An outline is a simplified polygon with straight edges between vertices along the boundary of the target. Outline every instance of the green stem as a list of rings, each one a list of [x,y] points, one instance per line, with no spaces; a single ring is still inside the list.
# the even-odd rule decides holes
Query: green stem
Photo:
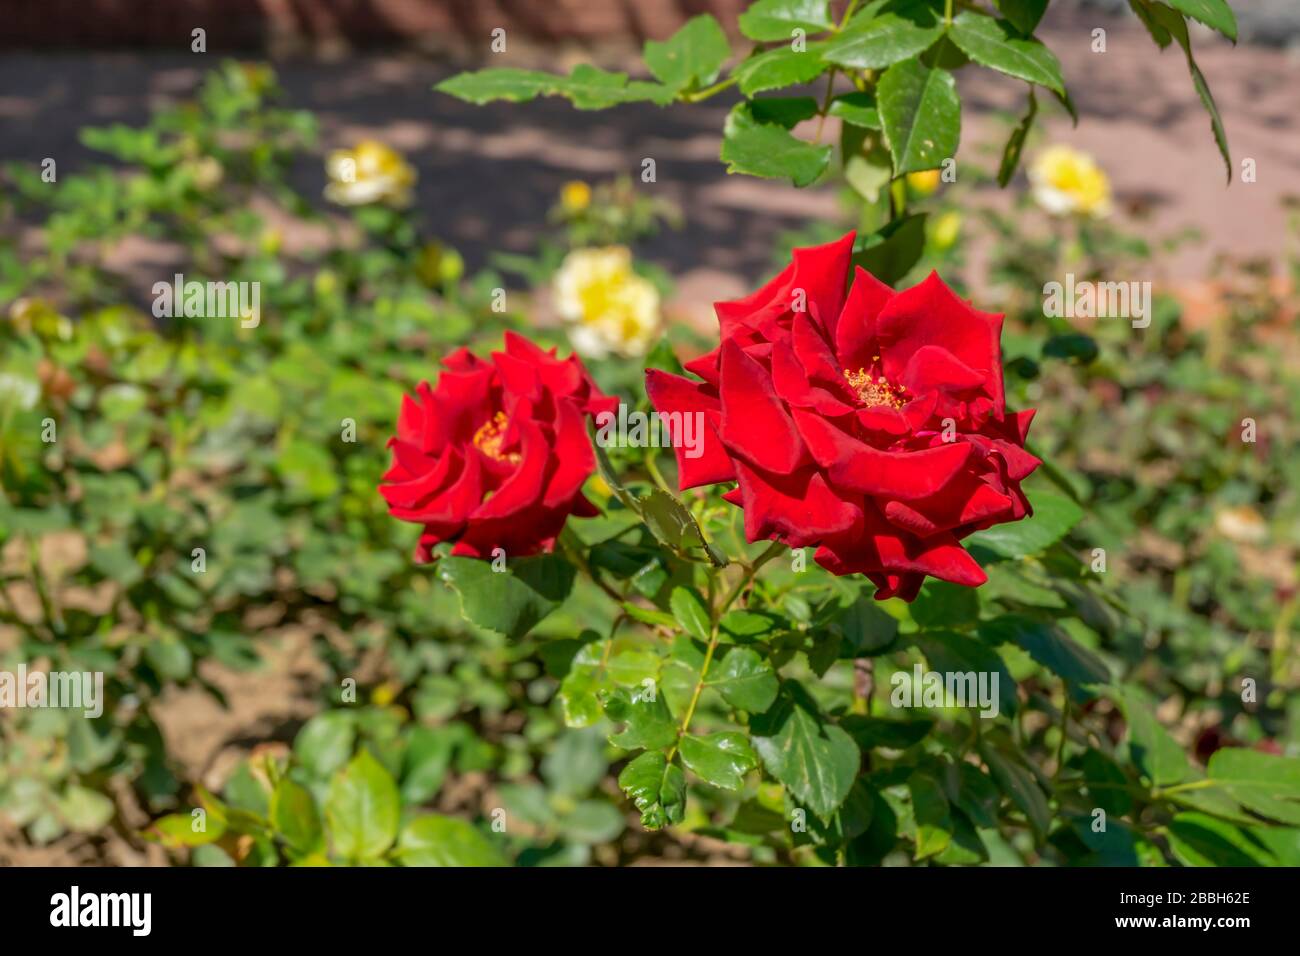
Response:
[[[951,28],[953,19],[953,0],[945,0],[945,22],[946,28]]]
[[[850,0],[847,6],[844,14],[839,24],[834,28],[835,32],[841,32],[855,11],[858,4],[859,0]]]
[[[1164,798],[1174,793],[1220,786],[1220,781],[1208,778],[1179,784],[1165,788],[1152,788],[1151,794],[1153,798]]]
[[[645,465],[648,472],[654,481],[662,490],[671,495],[673,493],[663,476],[657,464],[656,456],[653,452],[645,458]]]
[[[819,111],[819,117],[815,140],[816,143],[820,143],[826,118],[830,105],[834,90],[834,81],[837,70],[833,68],[827,73],[827,84],[825,93]]]
[[[719,630],[721,618],[764,565],[778,554],[784,547],[780,542],[774,541],[753,563],[746,566],[739,580],[717,608],[711,610],[711,621],[710,636],[700,674],[686,709],[674,743],[667,753],[667,761],[671,763],[680,745],[681,740],[687,733],[706,682],[707,674],[719,642]],[[711,576],[709,591],[711,597],[715,586]]]
[[[733,76],[704,89],[689,93],[678,94],[681,102],[690,103],[698,102],[708,98],[738,83],[738,78]]]
[[[28,538],[28,557],[31,568],[33,581],[47,626],[54,635],[60,638],[64,636],[64,631],[62,618],[53,604],[39,561],[39,550],[35,538]]]

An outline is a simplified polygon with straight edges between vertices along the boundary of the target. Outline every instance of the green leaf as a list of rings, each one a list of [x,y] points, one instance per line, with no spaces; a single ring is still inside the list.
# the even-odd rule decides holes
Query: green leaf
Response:
[[[854,740],[863,752],[879,747],[904,750],[918,743],[926,737],[935,725],[934,720],[925,717],[905,720],[850,714],[841,719],[841,726]]]
[[[1063,96],[1065,89],[1059,62],[1049,49],[1036,39],[1022,37],[1011,23],[971,11],[964,11],[955,17],[949,35],[955,44],[975,62],[1014,77],[1043,86]]]
[[[915,841],[916,847],[915,859],[920,860],[936,855],[947,848],[952,838],[948,801],[939,782],[927,774],[916,773],[908,780],[908,785],[916,827]]]
[[[576,797],[590,792],[601,780],[608,766],[604,756],[604,742],[599,731],[593,729],[587,732],[574,730],[560,734],[541,763],[541,775],[553,793],[569,797]]]
[[[770,663],[751,648],[737,647],[728,651],[720,663],[709,671],[706,685],[718,691],[730,706],[751,713],[761,713],[767,710],[775,700],[779,687],[779,683]]]
[[[738,25],[743,35],[752,40],[766,42],[791,40],[796,29],[802,30],[805,34],[821,32],[830,29],[834,24],[830,16],[827,0],[758,0],[739,16]]]
[[[565,814],[558,820],[558,827],[565,838],[575,843],[594,845],[608,842],[617,838],[625,830],[624,813],[617,807],[604,799],[587,799],[576,802],[571,812]]]
[[[939,167],[944,159],[955,156],[960,136],[960,102],[952,75],[945,70],[928,68],[919,59],[913,58],[896,63],[887,70],[879,81],[877,95],[885,138],[893,159],[895,175]]]
[[[1039,836],[1046,834],[1051,818],[1047,799],[1031,772],[1016,757],[1002,751],[986,740],[981,740],[979,751],[999,787],[1025,815]]]
[[[881,609],[873,598],[863,592],[830,622],[830,629],[841,636],[841,656],[852,658],[875,655],[883,652],[893,644],[898,632],[899,621]]]
[[[933,579],[927,581],[910,607],[912,618],[922,629],[937,628],[961,628],[975,623],[979,615],[979,598],[976,589]]]
[[[920,648],[932,670],[941,674],[972,673],[976,675],[975,694],[978,698],[978,679],[980,674],[997,674],[997,707],[999,713],[1010,715],[1018,710],[1016,683],[1001,657],[989,646],[978,639],[952,631],[936,630],[914,635],[913,642]],[[979,713],[979,701],[966,700],[966,706]],[[919,695],[923,689],[913,687],[913,695]]]
[[[781,126],[757,122],[746,103],[740,103],[727,115],[720,158],[728,164],[728,173],[741,173],[766,178],[789,178],[795,186],[806,186],[817,180],[827,168],[831,152],[831,147],[813,145],[796,138]]]
[[[744,774],[757,767],[758,759],[743,734],[736,732],[721,732],[702,737],[688,734],[682,738],[679,751],[684,765],[708,784],[729,790],[739,790],[743,783]]]
[[[770,710],[751,719],[750,725],[752,742],[769,773],[788,788],[795,797],[824,819],[828,818],[847,797],[859,770],[860,754],[852,738],[840,727],[825,720],[810,696],[796,681],[786,682],[778,700]]]
[[[967,547],[980,547],[1007,558],[1020,558],[1039,554],[1066,535],[1083,518],[1083,512],[1079,506],[1067,497],[1050,492],[1037,492],[1032,498],[1033,516],[976,532],[965,539]]]
[[[791,130],[798,123],[816,116],[818,111],[818,102],[811,97],[759,97],[750,101],[749,108],[755,120],[762,124],[775,124]]]
[[[581,64],[567,77],[535,71],[512,68],[492,69],[461,73],[435,85],[436,90],[479,105],[496,100],[523,102],[544,95],[562,95],[570,99],[577,109],[599,109],[623,103],[648,100],[662,105],[673,100],[674,90],[663,85],[641,82],[628,83],[627,74],[608,72],[587,64]]]
[[[651,73],[664,85],[676,91],[692,85],[707,86],[715,80],[722,66],[730,55],[728,39],[713,15],[703,14],[691,18],[666,42],[646,41],[643,57]]]
[[[1032,34],[1041,20],[1047,8],[1049,0],[997,0],[997,6],[1006,19],[1010,21],[1021,34],[1028,36]]]
[[[437,867],[498,867],[509,865],[491,840],[466,821],[439,815],[424,815],[411,820],[402,831],[397,850],[397,858],[404,866]]]
[[[1238,36],[1237,25],[1234,13],[1226,0],[1163,0],[1167,5],[1219,32],[1235,42]]]
[[[867,92],[857,92],[838,96],[833,99],[827,114],[840,118],[847,123],[867,129],[881,130],[881,122],[874,94]]]
[[[607,698],[604,705],[605,715],[614,721],[625,724],[625,729],[610,736],[609,740],[614,745],[626,750],[663,748],[670,746],[676,741],[678,730],[661,693],[651,698],[639,691],[631,692],[624,688],[617,688]]]
[[[114,802],[104,794],[86,787],[70,783],[58,801],[59,816],[71,831],[82,833],[92,833],[104,829],[115,814],[116,810]]]
[[[305,855],[324,848],[324,834],[318,811],[312,795],[305,787],[286,777],[279,781],[271,797],[270,812],[270,821],[275,830],[296,853]]]
[[[1273,856],[1247,833],[1232,824],[1195,811],[1176,814],[1167,828],[1170,851],[1185,866],[1247,867],[1274,865]]]
[[[152,822],[144,833],[146,837],[168,847],[196,847],[213,843],[224,835],[226,829],[225,824],[214,815],[209,815],[204,830],[196,832],[193,827],[194,819],[189,813],[176,813],[164,816]]]
[[[440,789],[450,764],[455,747],[455,735],[446,727],[432,728],[419,726],[411,729],[403,759],[400,788],[403,801],[408,804],[419,805],[431,799]]]
[[[702,547],[715,567],[725,567],[727,562],[704,538],[703,533],[691,512],[681,501],[661,489],[656,488],[648,495],[637,500],[636,507],[648,527],[655,537],[680,554],[684,554],[688,549]]]
[[[1214,138],[1225,163],[1228,182],[1232,179],[1233,167],[1225,128],[1209,87],[1193,56],[1187,25],[1182,16],[1162,3],[1145,3],[1145,9],[1149,18],[1166,33],[1176,39],[1184,52],[1195,89],[1209,115]],[[1187,0],[1193,4],[1202,0]],[[1235,38],[1235,21],[1232,34]],[[1160,36],[1153,31],[1153,35]]]
[[[921,213],[904,216],[889,223],[876,232],[860,237],[855,241],[852,263],[865,269],[881,281],[890,285],[896,284],[906,276],[920,259],[925,247],[925,225],[928,213]]]
[[[294,741],[293,747],[295,756],[306,771],[313,776],[322,779],[327,778],[347,762],[352,753],[355,736],[355,723],[351,714],[340,711],[328,711],[311,718],[303,727]]]
[[[1003,615],[993,620],[981,622],[978,629],[979,637],[990,644],[1010,643],[1021,647],[1037,662],[1078,687],[1109,683],[1111,679],[1109,670],[1103,662],[1054,624],[1015,615]]]
[[[1157,786],[1167,786],[1178,783],[1186,778],[1190,770],[1187,757],[1182,748],[1156,720],[1151,702],[1145,693],[1132,687],[1123,687],[1118,694],[1125,715],[1128,729],[1127,737],[1130,759]]]
[[[1227,794],[1250,810],[1262,816],[1287,824],[1300,825],[1300,759],[1275,756],[1252,750],[1237,748],[1225,748],[1217,751],[1211,756],[1207,769],[1208,777],[1217,782]]]
[[[367,749],[362,749],[343,772],[331,781],[325,807],[332,847],[335,853],[350,861],[371,860],[380,856],[392,845],[397,836],[401,809],[400,795],[396,783],[388,772]]]
[[[935,9],[925,3],[913,1],[891,6],[873,17],[855,18],[854,23],[828,42],[822,56],[828,62],[851,69],[881,69],[924,53],[942,35],[944,28],[942,19]]]
[[[828,65],[820,57],[823,44],[814,42],[801,51],[782,46],[751,57],[737,65],[731,73],[737,79],[740,91],[747,96],[760,92],[808,83],[828,69]]]
[[[677,622],[687,633],[701,641],[707,642],[711,639],[712,631],[711,615],[698,593],[685,587],[675,587],[670,597],[670,607]]]
[[[667,824],[680,822],[684,814],[685,800],[685,778],[681,768],[668,763],[665,754],[659,751],[647,751],[628,763],[618,777],[618,785],[632,800],[642,815],[642,824],[648,829],[659,829]]]
[[[1010,182],[1018,168],[1025,143],[1037,113],[1037,99],[1031,87],[1028,97],[1029,104],[1026,113],[1011,134],[1004,149],[996,179],[1000,187],[1005,188]]]
[[[459,557],[444,557],[438,563],[439,576],[459,593],[462,615],[476,625],[500,633],[512,640],[522,637],[566,599],[572,588],[576,573],[574,567],[557,555],[541,555],[510,561],[505,571],[494,571],[492,561]]]
[[[461,73],[440,82],[433,89],[472,103],[480,105],[496,100],[515,102],[529,101],[540,95],[548,95],[554,92],[562,77],[537,71],[513,68],[500,68]]]

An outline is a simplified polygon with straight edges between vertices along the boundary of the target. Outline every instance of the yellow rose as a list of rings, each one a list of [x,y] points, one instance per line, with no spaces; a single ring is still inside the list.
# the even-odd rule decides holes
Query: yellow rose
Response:
[[[1034,197],[1040,206],[1053,215],[1077,215],[1098,218],[1108,215],[1111,209],[1111,196],[1109,178],[1090,155],[1063,145],[1054,145],[1042,151],[1029,169],[1028,173]]]
[[[330,181],[325,190],[325,198],[337,204],[351,206],[381,203],[396,207],[403,207],[410,204],[417,173],[401,155],[386,145],[375,140],[363,140],[352,150],[339,150],[331,153],[326,160],[326,171]]]
[[[565,213],[571,216],[576,215],[586,210],[590,206],[592,195],[591,187],[585,182],[578,179],[565,183],[561,190],[560,197],[561,206]]]
[[[599,358],[613,352],[626,356],[642,355],[649,350],[659,329],[659,296],[654,284],[633,272],[631,254],[625,246],[573,250],[563,261],[555,279],[555,296],[558,312],[565,321],[571,324],[570,337],[576,350],[585,357]]]
[[[906,174],[906,185],[908,190],[914,197],[925,198],[935,193],[939,188],[941,181],[941,174],[939,169],[930,169]]]

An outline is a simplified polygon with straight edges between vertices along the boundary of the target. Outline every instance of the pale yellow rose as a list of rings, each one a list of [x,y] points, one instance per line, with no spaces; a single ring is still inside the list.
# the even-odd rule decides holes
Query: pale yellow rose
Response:
[[[1076,215],[1100,219],[1111,212],[1111,189],[1108,177],[1090,155],[1064,145],[1053,145],[1040,153],[1028,170],[1033,196],[1040,206],[1048,212],[1056,216]]]
[[[1268,539],[1268,525],[1257,510],[1248,505],[1221,508],[1215,515],[1215,529],[1224,537],[1238,544],[1261,544]]]
[[[382,143],[372,140],[362,140],[351,150],[340,150],[330,153],[326,162],[326,171],[330,181],[325,190],[325,198],[340,205],[353,206],[382,203],[395,207],[403,207],[410,204],[417,173],[399,153]]]
[[[566,256],[555,278],[555,299],[558,312],[570,326],[569,333],[575,349],[585,357],[600,358],[612,352],[625,356],[637,356],[646,353],[653,343],[660,326],[660,299],[654,284],[633,272],[631,253],[625,246],[573,250]]]

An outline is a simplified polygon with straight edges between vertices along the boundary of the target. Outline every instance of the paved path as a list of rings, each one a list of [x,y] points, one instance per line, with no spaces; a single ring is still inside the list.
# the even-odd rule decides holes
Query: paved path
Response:
[[[770,273],[775,237],[809,218],[832,215],[837,205],[830,191],[800,191],[772,182],[726,176],[718,159],[718,132],[729,101],[667,108],[632,105],[598,113],[576,111],[559,100],[474,107],[430,91],[449,67],[407,55],[363,55],[334,62],[295,60],[276,64],[291,103],[318,113],[326,148],[375,134],[407,152],[420,170],[419,209],[429,230],[459,246],[475,266],[493,249],[523,251],[532,244],[561,183],[576,176],[595,179],[639,170],[641,157],[656,157],[660,190],[687,210],[687,229],[650,240],[645,253],[680,277],[688,296],[710,302]],[[1166,264],[1169,275],[1186,281],[1202,277],[1217,254],[1280,256],[1286,234],[1282,197],[1300,191],[1300,62],[1282,50],[1231,45],[1200,30],[1195,37],[1198,58],[1224,113],[1235,159],[1256,159],[1259,181],[1225,187],[1224,170],[1179,50],[1158,53],[1135,19],[1076,13],[1053,20],[1046,39],[1060,57],[1082,119],[1076,130],[1062,114],[1046,118],[1051,136],[1094,152],[1113,178],[1120,205],[1147,208],[1150,221],[1136,227],[1153,239],[1191,225],[1205,234],[1205,244],[1182,251]],[[187,94],[216,56],[135,53],[0,56],[0,159],[59,158],[61,171],[92,158],[75,137],[83,125],[142,121],[149,107]],[[998,110],[1019,111],[1023,85],[984,69],[962,73],[965,127],[959,160],[976,155],[971,145],[1005,135]],[[589,54],[511,50],[511,62],[565,67]],[[321,188],[321,166],[306,161],[293,175],[313,195]],[[1094,55],[1089,46],[1094,25],[1108,29],[1108,53]],[[605,50],[598,58],[617,67],[618,53]]]

